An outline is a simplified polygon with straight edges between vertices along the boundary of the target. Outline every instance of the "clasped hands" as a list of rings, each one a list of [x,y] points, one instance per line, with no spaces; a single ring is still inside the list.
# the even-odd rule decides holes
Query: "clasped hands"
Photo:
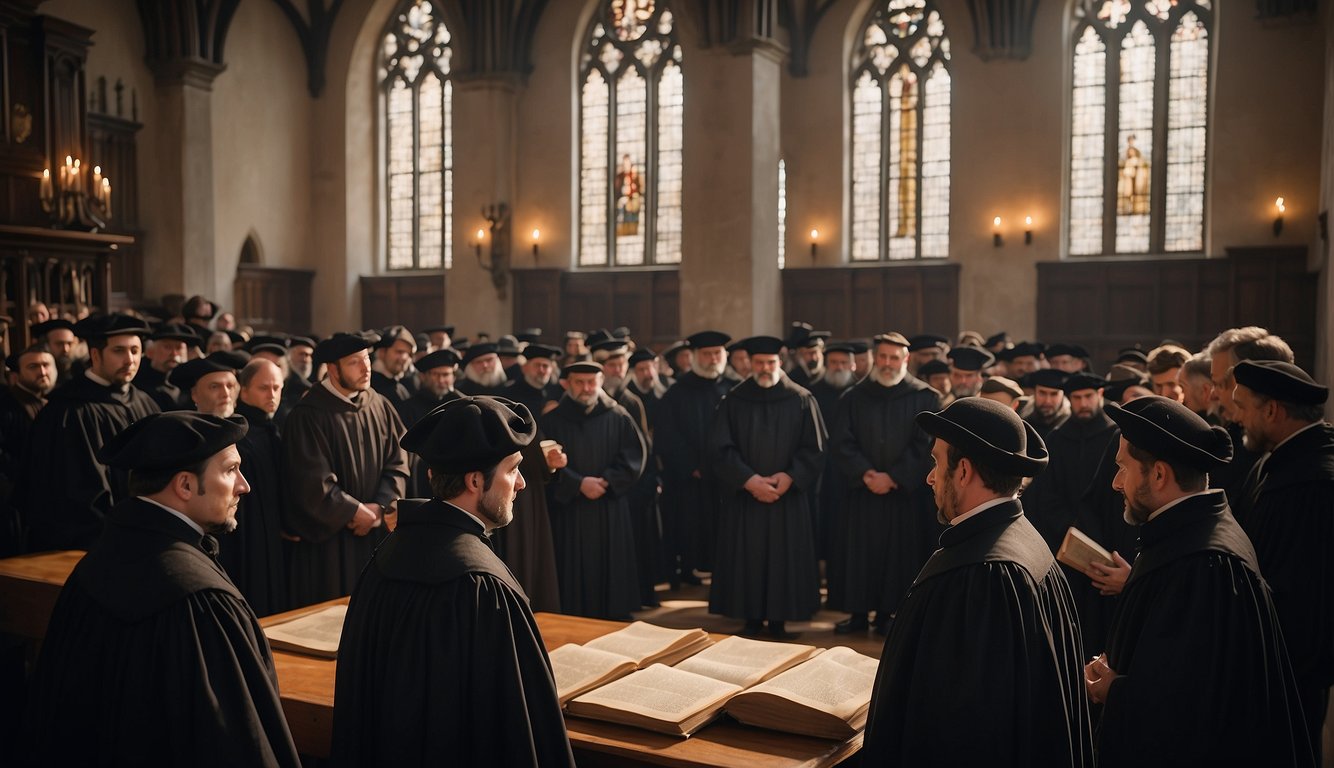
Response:
[[[781,471],[769,476],[752,475],[743,486],[760,503],[774,503],[785,494],[792,487],[793,481],[790,475]]]
[[[1092,703],[1100,704],[1105,702],[1112,682],[1118,675],[1106,662],[1105,654],[1100,654],[1092,659],[1084,668],[1084,676],[1089,698]]]
[[[373,529],[378,527],[383,523],[384,513],[383,507],[376,503],[361,503],[358,507],[352,519],[346,526],[357,536],[365,536]]]
[[[872,493],[878,495],[885,495],[894,490],[898,489],[898,485],[888,473],[880,472],[873,469],[869,469],[862,475],[862,480],[867,489]]]

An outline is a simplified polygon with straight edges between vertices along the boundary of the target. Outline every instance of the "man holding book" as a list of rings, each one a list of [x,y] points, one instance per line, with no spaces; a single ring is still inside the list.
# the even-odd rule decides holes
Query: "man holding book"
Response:
[[[1085,766],[1094,764],[1088,705],[1081,674],[1081,641],[1076,610],[1068,584],[1042,537],[1026,518],[1016,494],[1024,477],[1036,476],[1049,461],[1043,439],[1010,408],[984,398],[964,398],[937,413],[919,413],[916,423],[935,439],[931,454],[935,465],[926,479],[933,489],[942,524],[949,526],[901,605],[889,632],[874,689],[862,758],[865,765]]]
[[[398,526],[373,555],[352,596],[342,634],[335,690],[333,763],[346,766],[459,765],[574,765],[549,659],[523,589],[490,547],[489,533],[511,522],[515,495],[524,488],[520,451],[536,436],[537,426],[526,406],[499,398],[480,396],[448,401],[418,422],[403,436],[402,447],[421,456],[430,468],[433,499],[400,501]]]
[[[1125,518],[1140,527],[1141,551],[1127,580],[1109,632],[1105,654],[1088,663],[1085,672],[1090,699],[1103,705],[1097,756],[1101,766],[1142,765],[1314,765],[1297,687],[1269,587],[1262,578],[1253,546],[1230,512],[1224,490],[1209,488],[1210,473],[1226,465],[1233,451],[1229,435],[1174,400],[1151,395],[1106,410],[1121,429],[1113,486],[1125,496]]]

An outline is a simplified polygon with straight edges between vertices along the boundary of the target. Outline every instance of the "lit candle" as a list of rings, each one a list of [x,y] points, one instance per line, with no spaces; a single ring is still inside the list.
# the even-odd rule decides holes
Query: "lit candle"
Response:
[[[1002,245],[1002,240],[1000,228],[1001,226],[1002,220],[1000,216],[993,217],[993,246],[998,247]]]
[[[1033,235],[1032,230],[1032,216],[1025,216],[1025,227],[1024,236],[1025,244],[1031,244]]]
[[[1284,197],[1278,197],[1275,202],[1275,206],[1279,215],[1284,214],[1286,210],[1285,201]]]
[[[49,168],[44,168],[40,184],[40,199],[43,201],[49,201],[53,198],[52,187],[52,183]]]
[[[92,194],[96,200],[101,201],[102,191],[102,177],[100,165],[94,167],[92,178]]]
[[[111,210],[112,192],[111,183],[108,178],[102,178],[102,202],[109,216]]]
[[[818,229],[812,228],[809,232],[811,257],[812,261],[816,260],[818,252],[818,245],[819,233]]]
[[[476,232],[476,240],[479,245],[485,238],[485,231],[482,229],[478,229]]]
[[[81,160],[75,158],[72,173],[72,179],[74,191],[82,192],[84,191],[81,171],[82,171]]]
[[[1279,196],[1275,202],[1276,214],[1272,227],[1274,236],[1277,237],[1281,235],[1284,224],[1284,216],[1286,209],[1285,198]]]
[[[536,228],[532,230],[532,252],[535,264],[539,256],[540,230]]]

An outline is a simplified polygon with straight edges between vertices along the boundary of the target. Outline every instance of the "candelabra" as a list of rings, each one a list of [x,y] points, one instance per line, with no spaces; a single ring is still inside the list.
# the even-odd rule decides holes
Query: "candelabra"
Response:
[[[48,214],[57,227],[82,228],[97,231],[106,227],[111,215],[112,186],[109,178],[102,175],[101,166],[94,166],[90,179],[80,159],[66,156],[65,163],[57,168],[58,174],[53,178],[49,167],[43,170],[40,185],[40,198],[43,211]]]

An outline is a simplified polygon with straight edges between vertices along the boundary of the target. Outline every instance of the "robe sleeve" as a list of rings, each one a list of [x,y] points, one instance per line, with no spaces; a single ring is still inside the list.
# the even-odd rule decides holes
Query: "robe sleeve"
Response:
[[[410,474],[407,453],[400,445],[400,441],[406,430],[398,412],[395,407],[383,407],[386,424],[390,437],[385,443],[384,454],[380,463],[382,468],[378,484],[373,499],[369,500],[387,509],[390,504],[405,495],[407,480]]]
[[[907,414],[903,426],[909,430],[909,436],[900,454],[887,471],[901,489],[910,491],[922,486],[925,482],[931,466],[930,454],[934,439],[917,425],[915,420],[916,412],[939,409],[939,397],[932,392],[914,395],[915,412]]]
[[[286,468],[291,476],[291,493],[287,509],[289,513],[285,525],[290,532],[304,539],[324,541],[342,531],[354,517],[360,502],[344,491],[330,465],[328,458],[333,450],[326,433],[317,422],[317,417],[299,407],[289,415],[284,436],[287,461]]]
[[[853,427],[853,410],[860,399],[854,391],[839,399],[836,408],[830,438],[830,447],[831,457],[845,480],[847,487],[855,490],[864,487],[862,477],[868,471],[874,469],[873,463],[860,449]]]
[[[824,471],[824,454],[828,433],[817,402],[813,396],[801,396],[800,427],[801,433],[799,445],[787,470],[796,488],[806,491],[812,490]]]
[[[737,491],[742,489],[747,481],[757,473],[744,460],[734,437],[732,421],[734,399],[724,398],[715,412],[712,422],[710,445],[710,452],[713,464],[711,468],[718,478],[721,486],[727,491]]]
[[[610,456],[610,461],[602,475],[609,485],[608,492],[611,497],[620,497],[626,495],[642,475],[647,453],[643,437],[631,416],[625,415],[612,420],[613,427],[609,439],[614,440],[615,453]]]
[[[35,422],[27,458],[27,473],[32,479],[24,485],[28,495],[26,505],[35,530],[34,539],[43,545],[61,548],[88,548],[102,531],[103,522],[112,505],[109,471],[97,458],[96,453],[100,446],[98,431],[91,417],[63,404],[58,411],[50,406],[40,412]]]

